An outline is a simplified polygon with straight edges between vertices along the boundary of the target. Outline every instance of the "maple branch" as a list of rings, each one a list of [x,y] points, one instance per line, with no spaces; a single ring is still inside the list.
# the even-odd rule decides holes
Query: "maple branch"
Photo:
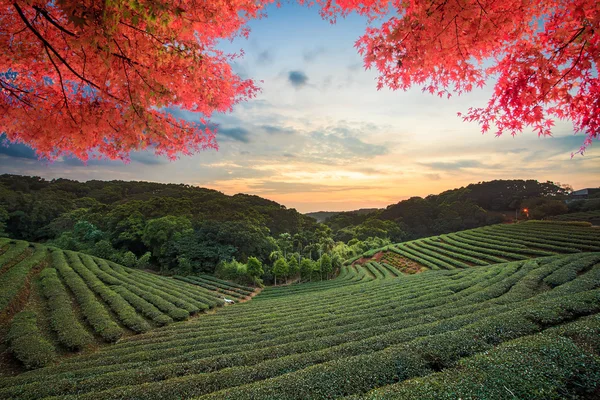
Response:
[[[57,65],[54,61],[49,52],[47,47],[45,47],[45,50],[50,60],[58,74],[62,93],[65,105],[66,108],[69,115],[75,124],[77,124],[77,122],[74,117],[69,107],[68,100],[67,96],[64,89],[64,84],[61,72]]]
[[[31,24],[24,14],[22,10],[17,3],[13,3],[13,5],[17,11],[20,17],[24,22],[26,24],[27,28],[31,30],[34,35],[39,39],[46,48],[51,50],[56,56],[70,71],[84,82],[100,90],[102,89],[94,83],[83,77],[72,68],[66,61],[52,46]]]
[[[587,39],[582,45],[577,58],[571,67],[540,97],[540,100],[543,100],[550,92],[550,91],[558,85],[575,67],[579,62],[581,59],[582,54],[586,44],[587,44]]]
[[[497,28],[498,28],[498,26],[489,15],[483,6],[480,2],[479,0],[476,0],[477,3],[489,19],[492,24]]]
[[[4,90],[8,91],[12,96],[13,97],[24,104],[32,108],[34,108],[32,104],[28,101],[26,100],[21,98],[17,92],[28,93],[28,92],[22,90],[17,88],[13,88],[12,86],[1,79],[0,80],[0,87]]]
[[[584,26],[585,27],[581,27],[573,37],[566,43],[554,52],[553,58],[559,53],[572,43],[585,31],[586,27]]]
[[[70,71],[77,77],[84,82],[93,87],[103,92],[104,92],[98,85],[84,77],[73,69],[70,65],[39,32],[34,28],[30,22],[26,17],[23,12],[23,11],[17,3],[13,3],[13,5],[17,11],[20,17],[23,21],[28,29],[41,41],[45,48],[51,50],[55,55],[67,68]],[[123,100],[116,97],[108,92],[105,92],[108,96],[124,104]]]
[[[49,15],[48,11],[38,6],[33,6],[33,8],[37,11],[47,20],[54,26],[64,33],[76,38],[76,34],[66,29],[59,24]]]
[[[458,31],[458,27],[457,20],[458,14],[457,14],[454,19],[455,27],[456,39],[457,45],[457,49],[458,49],[460,54],[463,59],[463,61],[466,61],[464,56],[460,47],[459,35]]]

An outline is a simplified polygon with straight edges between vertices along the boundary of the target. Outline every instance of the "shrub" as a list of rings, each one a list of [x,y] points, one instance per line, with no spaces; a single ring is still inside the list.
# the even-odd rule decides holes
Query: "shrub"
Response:
[[[57,274],[55,268],[45,268],[40,274],[40,280],[43,294],[47,300],[50,317],[50,323],[52,328],[57,334],[59,342],[63,345],[72,350],[80,350],[92,342],[93,338],[91,336],[80,323],[75,314],[71,306],[71,300]],[[58,253],[61,251],[56,251],[53,253]]]
[[[12,321],[6,338],[9,345],[10,350],[18,360],[22,362],[27,369],[33,369],[43,367],[51,363],[55,357],[55,349],[41,334],[37,325],[37,316],[34,312],[24,311],[14,316]]]

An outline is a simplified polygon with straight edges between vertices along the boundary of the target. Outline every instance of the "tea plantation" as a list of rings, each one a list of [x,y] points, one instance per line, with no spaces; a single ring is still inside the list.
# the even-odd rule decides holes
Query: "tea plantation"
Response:
[[[80,253],[56,249],[21,241],[0,239],[0,325],[6,336],[5,343],[16,358],[22,362],[26,368],[37,368],[51,363],[58,355],[66,352],[89,351],[102,342],[113,343],[131,334],[146,332],[156,327],[187,319],[191,316],[224,305],[223,296],[239,301],[250,297],[254,289],[233,284],[210,277],[201,277],[172,279],[123,267],[108,261]]]
[[[577,224],[530,223],[489,227],[400,244],[376,250],[344,265],[336,280],[267,288],[252,300],[186,320],[188,315],[206,310],[225,291],[229,297],[250,295],[247,288],[206,277],[164,278],[124,268],[93,257],[19,243],[3,244],[1,286],[34,287],[39,278],[41,302],[29,299],[22,311],[11,317],[8,343],[28,342],[23,348],[40,350],[32,354],[13,353],[24,362],[41,357],[62,342],[61,329],[78,329],[94,338],[116,343],[99,347],[97,351],[43,363],[46,367],[0,379],[0,399],[325,399],[338,398],[361,399],[561,399],[565,398],[596,399],[600,392],[600,230]],[[149,304],[167,320],[182,320],[164,326],[140,305]],[[24,295],[20,288],[3,307],[9,316]],[[8,274],[23,262],[28,273]],[[144,324],[153,327],[140,334],[130,334]],[[53,301],[53,296],[70,296],[70,302]],[[51,324],[57,318],[69,318],[70,324]],[[129,313],[112,304],[130,305]],[[103,312],[86,302],[99,303]],[[405,268],[422,273],[402,273]]]

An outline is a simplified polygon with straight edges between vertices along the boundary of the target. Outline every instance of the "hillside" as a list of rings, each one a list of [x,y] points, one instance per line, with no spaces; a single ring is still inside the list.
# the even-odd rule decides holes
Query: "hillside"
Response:
[[[74,399],[154,399],[177,398],[223,399],[324,399],[329,398],[374,399],[507,398],[507,388],[511,397],[534,399],[570,398],[593,399],[600,389],[600,251],[600,230],[580,224],[548,223],[527,223],[478,229],[449,235],[372,251],[375,258],[347,261],[335,280],[266,288],[252,300],[194,319],[178,322],[137,335],[125,336],[114,345],[101,347],[97,352],[71,357],[53,365],[13,377],[0,378],[0,398],[30,399],[49,398]],[[420,258],[421,273],[408,274],[404,264],[383,261],[382,254],[394,254],[392,248],[405,251],[407,261],[415,263],[408,255]],[[139,280],[149,282],[147,275],[135,270]],[[159,278],[174,286],[177,280]],[[518,242],[527,237],[529,245]]]
[[[321,211],[305,213],[304,215],[311,217],[317,220],[317,222],[323,222],[330,218],[339,214],[349,213],[359,215],[364,215],[372,213],[381,210],[377,208],[364,208],[360,209],[351,211]]]
[[[46,243],[63,249],[83,252],[131,267],[136,266],[174,273],[213,273],[219,262],[233,258],[245,262],[250,255],[265,261],[273,251],[277,250],[276,241],[281,234],[297,235],[302,238],[303,247],[318,241],[317,224],[313,219],[273,201],[253,195],[241,194],[230,196],[217,191],[185,184],[169,184],[129,181],[93,181],[81,182],[65,179],[46,180],[42,178],[0,174],[0,233],[15,239]]]
[[[35,368],[52,363],[55,358],[70,352],[91,352],[102,343],[113,343],[125,337],[144,332],[185,319],[224,304],[223,297],[227,297],[237,302],[249,298],[253,293],[253,289],[207,277],[196,277],[172,279],[137,270],[133,270],[108,261],[84,254],[52,248],[37,244],[0,238],[0,285],[3,289],[0,295],[0,339],[6,339],[7,351],[29,368]]]
[[[407,268],[419,271],[445,269],[466,268],[518,260],[525,260],[532,257],[550,256],[562,253],[577,253],[591,251],[600,251],[600,230],[587,223],[573,222],[553,222],[530,221],[522,223],[490,226],[390,245],[383,248],[371,250],[350,261],[375,259],[403,271]]]
[[[295,287],[267,290],[253,301],[195,320],[175,324],[123,340],[94,354],[70,358],[61,364],[0,381],[0,397],[26,399],[58,396],[62,399],[154,399],[177,398],[226,399],[285,399],[332,398],[355,395],[359,398],[405,398],[433,399],[447,398],[506,398],[505,386],[518,398],[543,399],[579,396],[591,398],[597,388],[600,366],[597,359],[600,333],[600,252],[525,260],[461,270],[437,271],[391,279],[358,278],[358,271],[347,273],[334,281],[310,284],[313,290],[297,292]],[[498,384],[483,386],[490,378]]]
[[[413,197],[388,206],[384,209],[367,215],[361,215],[351,212],[334,215],[324,222],[332,229],[334,239],[347,242],[353,238],[364,240],[369,236],[387,238],[393,242],[405,241],[510,221],[516,218],[521,219],[529,218],[540,219],[555,215],[567,213],[570,209],[563,201],[568,198],[568,189],[552,182],[541,182],[534,180],[495,180],[470,184],[466,186],[423,197]],[[528,212],[524,213],[526,207]]]

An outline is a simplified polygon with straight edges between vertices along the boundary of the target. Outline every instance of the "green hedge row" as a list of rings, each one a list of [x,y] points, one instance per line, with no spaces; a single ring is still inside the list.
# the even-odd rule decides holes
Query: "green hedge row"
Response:
[[[62,251],[54,251],[52,254],[53,266],[59,273],[73,293],[79,305],[82,314],[88,323],[98,335],[108,342],[115,342],[122,337],[123,331],[113,320],[103,304],[99,302],[94,294],[81,278],[68,264]]]
[[[151,286],[142,284],[137,281],[114,270],[109,263],[99,263],[98,266],[105,272],[120,280],[122,285],[130,291],[153,304],[161,310],[177,321],[185,319],[191,315],[189,310],[199,311],[197,307],[177,297],[164,292],[164,291]]]
[[[150,319],[155,323],[162,326],[173,322],[173,319],[169,316],[165,314],[152,304],[141,297],[133,293],[123,286],[114,286],[111,288],[143,315]]]
[[[178,321],[183,320],[189,318],[190,314],[187,310],[180,308],[176,306],[172,303],[166,300],[161,296],[157,295],[152,292],[131,284],[123,284],[122,286],[132,293],[138,296],[152,304],[157,308],[165,313],[174,320]]]
[[[409,380],[393,385],[377,389],[365,395],[348,398],[354,400],[448,399],[453,398],[502,399],[506,398],[535,399],[543,400],[552,399],[564,399],[567,393],[573,398],[592,398],[600,388],[600,362],[597,356],[568,338],[546,334],[540,334],[510,341],[486,353],[462,360],[457,367],[443,372]]]
[[[67,252],[70,266],[81,276],[89,288],[101,298],[110,308],[124,325],[135,332],[139,333],[148,331],[151,327],[136,311],[133,307],[118,294],[106,286],[87,266],[94,264],[93,258],[85,255],[79,255],[73,252]]]
[[[157,288],[168,288],[178,293],[178,296],[182,296],[186,298],[209,306],[209,308],[213,308],[220,304],[220,303],[214,292],[201,288],[195,285],[178,282],[170,277],[164,277],[151,274],[137,272],[134,276],[137,281],[141,277],[141,281],[150,283]],[[203,305],[201,309],[205,309]]]
[[[279,299],[277,303],[248,303],[184,324],[175,324],[116,345],[95,358],[86,356],[23,378],[11,380],[12,384],[0,380],[0,397],[38,398],[50,395],[72,398],[131,398],[190,397],[206,395],[210,398],[327,398],[367,392],[373,388],[440,369],[453,367],[460,358],[492,349],[497,344],[590,314],[596,313],[600,307],[600,268],[585,269],[573,280],[546,291],[538,283],[562,266],[550,262],[555,258],[470,269],[434,272],[398,279],[383,280]]]
[[[450,270],[456,268],[455,266],[440,259],[426,254],[418,248],[414,246],[414,242],[406,242],[408,243],[401,244],[397,246],[406,252],[412,254],[417,257],[418,257],[422,260],[426,260],[431,264],[438,266],[438,268]]]
[[[5,272],[0,275],[0,312],[6,309],[14,301],[24,288],[27,282],[27,279],[32,269],[45,261],[48,255],[47,249],[41,246],[37,246],[31,256],[22,260]]]
[[[488,260],[488,264],[493,263],[502,263],[507,262],[507,260],[496,256],[468,249],[457,245],[451,244],[452,240],[447,237],[447,235],[442,235],[438,238],[444,242],[436,241],[432,241],[426,242],[437,247],[445,249],[450,251],[456,254],[461,254],[483,260]]]
[[[223,284],[240,289],[244,290],[251,293],[254,292],[255,289],[251,287],[224,280],[215,277],[211,275],[210,275],[203,274],[198,277],[208,280]]]
[[[186,284],[176,285],[170,285],[174,282],[170,278],[156,277],[151,277],[150,274],[144,273],[135,273],[130,275],[132,280],[139,284],[152,288],[154,290],[160,291],[162,297],[176,305],[176,306],[187,310],[191,314],[210,309],[209,305],[205,302],[195,299],[187,293],[183,287]]]
[[[424,255],[432,257],[445,263],[450,265],[455,268],[465,269],[471,267],[463,262],[447,256],[435,250],[431,250],[424,245],[422,241],[414,241],[416,242],[411,242],[406,246]]]
[[[92,343],[93,338],[81,324],[74,312],[71,299],[65,288],[60,280],[56,271],[54,268],[45,268],[40,274],[40,278],[42,293],[47,300],[51,328],[56,332],[59,342],[66,347],[72,350],[80,350]],[[54,253],[60,252],[56,249]]]
[[[528,233],[514,231],[510,232],[506,232],[498,229],[487,232],[483,229],[477,233],[468,233],[471,235],[481,237],[487,237],[492,238],[498,242],[503,242],[513,244],[521,244],[528,247],[534,247],[544,249],[544,250],[527,249],[522,251],[523,253],[541,256],[552,255],[555,253],[578,253],[580,250],[574,247],[569,247],[571,243],[558,243],[554,241],[546,240],[538,237],[534,234],[526,234]]]
[[[225,284],[218,283],[211,280],[207,280],[196,276],[188,276],[192,279],[199,283],[203,283],[204,287],[211,288],[210,290],[219,291],[234,296],[241,298],[245,298],[251,294],[252,292],[247,291],[242,289],[236,288],[231,287]]]
[[[0,273],[4,272],[5,266],[10,265],[11,261],[17,257],[19,257],[22,253],[28,249],[30,245],[28,242],[20,241],[5,240],[4,243],[8,243],[8,246],[5,252],[0,255]]]
[[[55,347],[43,337],[37,325],[37,316],[34,312],[24,311],[15,315],[11,322],[9,330],[6,337],[10,350],[17,359],[28,369],[33,369],[43,367],[53,362],[55,358]]]
[[[375,266],[379,268],[386,278],[394,278],[400,276],[401,274],[398,270],[388,264],[382,262],[378,262],[372,261],[372,262]]]
[[[493,243],[496,242],[488,237],[467,236],[466,232],[457,234],[448,234],[444,239],[453,245],[465,248],[472,251],[480,252],[483,254],[488,254],[505,258],[509,261],[514,260],[525,260],[530,258],[522,253],[528,250],[525,248],[516,248],[513,246],[504,245]]]
[[[454,246],[445,245],[445,247],[443,243],[433,240],[424,239],[424,240],[419,241],[419,246],[423,248],[427,249],[452,258],[464,261],[469,262],[475,265],[482,266],[489,265],[489,262],[480,259],[469,255],[465,255],[463,251],[456,251],[456,248],[451,248]],[[502,260],[496,262],[506,262]]]
[[[399,245],[389,246],[389,250],[395,253],[412,260],[430,269],[435,270],[439,270],[440,268],[438,265],[423,258],[418,255],[408,251],[407,252],[405,248],[398,244]]]
[[[376,279],[384,279],[385,277],[381,271],[377,268],[370,262],[367,262],[364,266],[369,273]]]
[[[218,292],[219,293],[227,295],[236,298],[233,300],[239,299],[243,299],[247,297],[245,295],[220,288],[213,285],[193,276],[187,276],[186,282],[196,285],[207,290],[213,291],[216,296]]]

